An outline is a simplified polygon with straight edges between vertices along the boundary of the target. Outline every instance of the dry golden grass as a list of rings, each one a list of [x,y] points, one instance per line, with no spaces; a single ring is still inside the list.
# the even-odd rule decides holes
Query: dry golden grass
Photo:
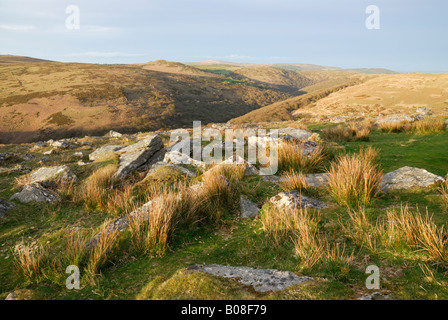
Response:
[[[41,269],[46,252],[44,248],[40,244],[36,242],[30,245],[26,244],[23,241],[14,247],[14,263],[19,272],[26,278],[29,280],[37,279],[42,273]]]
[[[418,121],[417,121],[413,124],[412,129],[418,134],[423,134],[438,133],[442,132],[446,130],[446,126],[444,121],[445,120],[441,119],[427,118],[429,119],[425,119]]]
[[[404,132],[410,130],[411,126],[411,124],[407,121],[396,121],[392,122],[384,122],[379,124],[379,128],[384,132],[391,133],[395,133]]]
[[[108,227],[111,222],[112,221],[108,220],[103,225],[101,230],[97,241],[95,246],[89,253],[88,261],[85,270],[86,275],[91,284],[95,284],[95,278],[99,275],[101,268],[105,266],[108,261],[113,257],[114,251],[117,245],[118,241],[119,232],[115,231],[111,232]]]
[[[401,241],[405,243],[412,248],[426,253],[428,257],[432,262],[442,264],[446,266],[448,263],[448,251],[447,234],[442,226],[440,229],[428,215],[427,213],[424,218],[418,210],[415,212],[411,212],[408,207],[402,207],[400,211],[391,210],[387,212],[387,219],[388,221],[386,230],[388,237],[396,242]]]
[[[440,191],[441,191],[441,195],[442,201],[444,205],[445,209],[448,209],[448,179],[447,181],[446,179],[444,184],[442,184]]]
[[[304,150],[300,144],[296,144],[288,142],[284,142],[279,145],[278,150],[278,172],[286,172],[292,170],[297,171],[295,172],[311,173],[319,171],[322,167],[325,156],[321,147],[318,147],[315,151],[308,155],[304,154]]]
[[[246,164],[222,164],[218,165],[212,165],[212,167],[208,169],[206,174],[209,175],[207,174],[221,175],[230,181],[235,182],[242,180],[243,180],[246,168]]]
[[[353,123],[348,126],[339,125],[335,127],[328,127],[323,129],[321,133],[324,139],[332,141],[350,142],[353,141],[368,141],[372,130],[372,126],[370,122],[365,121],[360,123],[355,124]]]
[[[14,187],[18,189],[22,189],[23,187],[31,182],[31,178],[29,174],[27,174],[22,176],[14,178]]]
[[[308,189],[308,186],[306,182],[305,175],[302,173],[297,173],[291,170],[290,171],[282,175],[282,180],[281,184],[282,188],[286,191],[295,190],[299,191]]]
[[[377,252],[378,237],[384,234],[384,230],[383,225],[378,224],[372,225],[366,215],[365,208],[360,208],[356,211],[350,209],[348,210],[349,218],[349,225],[344,221],[340,220],[339,224],[344,235],[354,243],[359,246],[368,248],[372,252]]]
[[[360,151],[359,155],[353,154],[354,155],[347,154],[339,156],[331,164],[329,171],[329,184],[328,188],[330,193],[337,202],[342,205],[352,206],[370,203],[380,192],[380,184],[382,180],[382,173],[375,162],[378,152],[374,149],[369,147]]]

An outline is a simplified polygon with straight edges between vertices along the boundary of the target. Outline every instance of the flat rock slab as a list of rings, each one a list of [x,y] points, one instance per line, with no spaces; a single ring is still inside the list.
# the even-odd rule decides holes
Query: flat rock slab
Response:
[[[424,188],[439,184],[444,182],[444,178],[431,173],[424,169],[409,167],[406,166],[384,175],[382,184],[381,185],[381,190],[384,192],[391,190],[409,189],[416,188]]]
[[[241,283],[245,285],[252,286],[256,292],[280,291],[292,286],[304,283],[305,282],[314,280],[310,277],[304,277],[298,276],[292,272],[288,271],[283,271],[272,269],[257,269],[249,267],[237,267],[217,265],[193,265],[188,268],[188,270],[196,270],[205,272],[212,275],[227,278],[232,278],[236,279]]]
[[[253,218],[257,216],[260,210],[256,204],[244,196],[240,196],[240,206],[241,218]]]
[[[60,197],[55,193],[46,189],[39,184],[35,183],[31,184],[25,186],[22,191],[13,195],[9,200],[17,200],[23,203],[27,203],[32,201],[41,202],[48,202],[52,203],[60,201]]]
[[[8,211],[14,208],[15,206],[14,204],[8,201],[2,200],[0,198],[0,218],[4,217]]]
[[[132,170],[138,169],[139,167],[144,165],[159,151],[163,148],[163,143],[161,137],[158,135],[149,135],[142,140],[134,144],[120,150],[118,152],[120,155],[120,166],[114,176],[122,178],[130,174]]]
[[[126,147],[126,145],[106,145],[99,148],[97,149],[89,155],[89,160],[93,161],[98,160],[105,159],[105,158],[113,156],[118,151]]]
[[[179,165],[185,164],[192,165],[199,168],[204,169],[206,168],[206,163],[201,161],[196,160],[192,158],[188,155],[177,151],[169,151],[165,154],[163,162]]]
[[[326,204],[320,201],[313,199],[309,198],[294,190],[289,192],[282,192],[271,198],[270,202],[279,208],[291,210],[306,208],[321,209],[329,208]]]
[[[69,183],[77,180],[76,175],[72,172],[68,166],[64,165],[63,166],[47,167],[43,167],[35,171],[30,174],[30,183],[39,183],[46,186],[56,181],[64,183]]]

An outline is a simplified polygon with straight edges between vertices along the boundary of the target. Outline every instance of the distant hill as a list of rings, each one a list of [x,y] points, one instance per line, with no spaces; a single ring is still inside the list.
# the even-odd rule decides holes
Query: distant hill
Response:
[[[46,62],[50,62],[52,61],[40,59],[28,57],[11,55],[0,55],[0,65],[5,64],[10,64],[27,63]]]

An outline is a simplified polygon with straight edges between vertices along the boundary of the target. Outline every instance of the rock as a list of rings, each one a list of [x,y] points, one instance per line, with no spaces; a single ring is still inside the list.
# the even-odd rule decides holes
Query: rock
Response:
[[[240,196],[240,206],[241,218],[253,218],[257,216],[260,210],[256,204],[248,199],[248,198],[244,196]]]
[[[242,164],[246,165],[246,168],[244,174],[246,176],[255,175],[259,175],[259,171],[256,167],[249,163],[244,159],[239,156],[235,156],[235,158],[233,157],[231,157],[221,163],[221,165],[235,165]]]
[[[32,201],[41,202],[49,202],[51,203],[60,201],[60,197],[55,193],[46,189],[39,184],[35,183],[31,184],[25,186],[22,191],[13,195],[9,200],[17,200],[23,203],[27,203]]]
[[[111,130],[106,136],[110,137],[111,138],[121,138],[123,135],[121,133]]]
[[[89,155],[89,160],[94,161],[104,159],[115,155],[117,150],[118,151],[126,147],[126,145],[106,145],[99,148],[97,149]]]
[[[46,151],[42,154],[46,155],[52,155],[57,153],[55,149],[51,149],[53,150]]]
[[[164,167],[167,167],[175,169],[180,171],[189,177],[193,177],[197,176],[196,173],[193,172],[179,165],[175,165],[163,162],[156,162],[156,163],[152,165],[150,170],[148,171],[147,176],[147,177],[151,175],[157,171],[157,169]]]
[[[40,162],[43,163],[50,161],[50,158],[46,156],[45,156],[41,158]]]
[[[77,180],[76,175],[72,172],[68,166],[64,165],[63,166],[47,167],[43,167],[35,171],[30,174],[30,183],[39,183],[44,186],[48,186],[55,182],[60,183],[67,184]]]
[[[288,128],[283,128],[279,129],[279,136],[280,136],[285,140],[307,140],[311,137],[312,133],[308,131],[302,129],[287,127]]]
[[[304,282],[313,281],[313,278],[309,277],[304,277],[298,276],[292,272],[272,269],[256,269],[249,267],[237,267],[217,265],[211,264],[213,265],[194,265],[189,267],[188,270],[198,270],[216,276],[235,279],[242,284],[252,286],[256,292],[280,291],[292,286],[304,283]]]
[[[35,156],[31,154],[28,153],[24,155],[23,158],[24,161],[28,161],[32,160]]]
[[[74,157],[83,158],[84,156],[82,152],[75,152],[73,155]]]
[[[385,300],[389,299],[390,296],[388,294],[384,294],[379,292],[375,292],[369,295],[363,296],[356,299],[358,300]]]
[[[270,199],[270,202],[279,208],[284,208],[290,210],[305,208],[324,209],[328,207],[326,204],[320,201],[313,199],[307,197],[294,190],[289,192],[282,192],[275,196]]]
[[[9,293],[5,300],[32,300],[33,298],[33,291],[28,289],[19,289]]]
[[[426,107],[419,107],[416,109],[416,113],[423,115],[432,115],[433,113],[434,112],[430,109]]]
[[[116,177],[120,177],[122,178],[128,175],[131,171],[136,169],[148,162],[155,154],[163,148],[163,143],[161,137],[158,135],[149,135],[144,139],[136,143],[125,148],[119,150],[120,158],[120,165],[115,175]]]
[[[417,168],[411,167],[406,166],[384,175],[382,184],[381,185],[381,189],[384,193],[390,190],[409,189],[418,187],[420,188],[424,188],[439,184],[444,182],[444,178],[431,173],[424,169]]]
[[[0,198],[0,218],[4,217],[8,211],[14,208],[15,206],[14,204],[8,201],[2,200]]]
[[[404,122],[404,121],[409,122],[413,122],[414,120],[414,118],[410,116],[404,115],[392,115],[385,118],[378,120],[377,119],[377,124],[385,123],[389,123]]]
[[[17,156],[13,153],[7,152],[3,152],[5,153],[0,153],[0,163],[6,161],[15,159]]]
[[[81,160],[79,161],[78,161],[77,165],[80,166],[84,166],[89,164],[93,162],[91,161],[87,161]]]
[[[165,155],[163,162],[179,165],[186,164],[192,165],[199,168],[204,169],[206,168],[206,163],[204,162],[195,160],[189,156],[180,152],[176,151],[167,151]]]
[[[59,140],[61,141],[54,141],[48,144],[51,146],[60,149],[67,149],[72,147],[72,144],[70,142],[63,140]]]

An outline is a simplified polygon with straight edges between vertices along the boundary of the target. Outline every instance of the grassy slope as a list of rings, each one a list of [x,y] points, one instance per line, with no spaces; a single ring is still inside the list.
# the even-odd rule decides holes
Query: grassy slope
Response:
[[[349,244],[348,251],[355,250],[355,264],[348,269],[337,265],[321,266],[309,270],[300,268],[300,261],[294,256],[292,247],[286,243],[279,246],[274,246],[264,232],[259,219],[242,221],[228,216],[219,229],[200,229],[176,238],[171,250],[163,257],[143,257],[132,254],[122,254],[114,264],[105,269],[97,287],[84,287],[79,291],[70,291],[48,280],[38,283],[26,283],[16,275],[9,249],[22,238],[32,237],[45,243],[48,239],[54,246],[64,229],[73,226],[96,227],[107,214],[85,213],[81,207],[73,207],[68,203],[56,206],[18,205],[0,224],[0,238],[3,245],[0,256],[0,298],[5,296],[11,289],[26,288],[33,290],[34,298],[59,299],[205,299],[351,299],[364,293],[365,270],[366,264],[376,264],[381,268],[382,288],[392,291],[394,299],[448,299],[445,270],[436,266],[429,266],[434,275],[432,281],[423,273],[415,256],[405,252],[386,251],[369,255],[366,250]],[[373,132],[370,142],[358,142],[344,143],[348,151],[356,151],[363,146],[372,145],[380,149],[380,165],[386,172],[405,165],[422,167],[442,176],[448,171],[447,132],[420,136],[408,134],[388,134]],[[184,271],[190,264],[211,263],[285,269],[313,276],[320,276],[330,280],[291,288],[279,293],[257,294],[250,288],[241,285],[234,281]],[[429,211],[439,225],[447,225],[446,210],[441,205],[437,189],[429,190],[393,192],[383,196],[366,210],[371,218],[385,215],[385,208],[403,203]],[[254,200],[262,202],[279,191],[277,186],[264,182],[259,178],[245,178],[243,190]],[[347,209],[336,206],[323,212],[323,229],[332,231],[338,218],[347,219]],[[8,198],[12,193],[11,186],[17,174],[0,177],[0,193],[2,198]],[[25,152],[26,148],[22,146],[5,146],[0,151]],[[325,191],[310,195],[334,204]],[[55,160],[73,165],[71,158],[57,155]],[[85,178],[92,169],[80,168],[76,173]],[[26,165],[37,166],[32,160]],[[64,270],[60,270],[62,278]]]
[[[0,73],[5,76],[0,80],[0,139],[4,142],[20,142],[72,135],[83,135],[87,133],[102,133],[111,129],[126,131],[153,130],[186,126],[191,126],[192,120],[200,120],[204,122],[225,122],[230,119],[271,103],[288,98],[290,95],[273,88],[206,74],[198,70],[199,75],[192,75],[146,70],[140,65],[102,65],[63,63],[26,63],[0,66]]]

